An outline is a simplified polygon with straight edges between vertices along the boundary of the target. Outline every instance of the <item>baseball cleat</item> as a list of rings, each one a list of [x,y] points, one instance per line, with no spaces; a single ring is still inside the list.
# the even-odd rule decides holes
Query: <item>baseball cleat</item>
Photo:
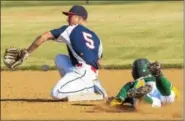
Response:
[[[142,86],[138,88],[134,88],[130,89],[127,93],[128,97],[133,98],[141,98],[151,91],[152,89],[153,88],[149,85],[144,85],[146,86]]]
[[[113,107],[120,106],[122,103],[123,102],[113,97],[110,97],[106,102],[109,106]]]
[[[116,99],[113,99],[110,103],[111,108],[112,107],[116,106],[120,106],[122,103],[122,102]]]

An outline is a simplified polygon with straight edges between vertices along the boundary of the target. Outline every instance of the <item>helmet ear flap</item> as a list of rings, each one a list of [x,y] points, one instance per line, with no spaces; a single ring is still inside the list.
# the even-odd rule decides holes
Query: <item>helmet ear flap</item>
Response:
[[[146,75],[151,74],[149,70],[148,71],[148,67],[150,63],[148,59],[144,58],[138,58],[140,59],[136,59],[133,63],[132,68],[132,76],[134,80],[144,76],[148,76]]]
[[[134,80],[137,79],[137,75],[139,74],[137,74],[136,63],[135,65],[136,61],[135,60],[132,66],[132,76]]]

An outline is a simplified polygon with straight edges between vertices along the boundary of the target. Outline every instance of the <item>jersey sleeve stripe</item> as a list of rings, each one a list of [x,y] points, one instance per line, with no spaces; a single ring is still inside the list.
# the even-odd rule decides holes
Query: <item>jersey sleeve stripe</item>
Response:
[[[63,31],[65,32],[62,32],[57,40],[58,42],[62,42],[68,44],[66,43],[70,43],[70,35],[74,29],[77,25],[72,25],[74,26],[69,26]]]

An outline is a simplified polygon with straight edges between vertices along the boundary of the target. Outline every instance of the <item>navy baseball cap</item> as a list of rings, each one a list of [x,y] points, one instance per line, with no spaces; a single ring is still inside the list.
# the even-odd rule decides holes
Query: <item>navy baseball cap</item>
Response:
[[[72,15],[77,15],[82,17],[86,20],[88,16],[87,10],[82,6],[78,5],[74,5],[69,11],[70,12],[63,12],[63,14],[67,16]]]

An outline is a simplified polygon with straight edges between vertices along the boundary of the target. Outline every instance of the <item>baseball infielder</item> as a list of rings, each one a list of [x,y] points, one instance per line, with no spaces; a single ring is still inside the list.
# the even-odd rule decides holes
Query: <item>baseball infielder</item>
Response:
[[[148,103],[152,105],[152,107],[160,107],[167,104],[172,103],[174,102],[176,97],[179,95],[178,92],[178,91],[164,75],[161,71],[161,67],[159,63],[157,62],[151,63],[146,59],[137,59],[133,64],[132,74],[134,79],[134,81],[129,82],[124,85],[119,92],[115,98],[111,99],[111,101],[109,102],[111,106],[115,106],[120,105],[126,103],[130,103],[133,108],[137,108],[137,102],[136,104],[138,98],[142,98]]]
[[[59,54],[56,56],[55,61],[57,67],[62,77],[55,85],[51,92],[52,97],[58,99],[64,99],[70,96],[84,94],[98,93],[104,97],[108,97],[98,78],[99,61],[102,57],[103,48],[101,40],[98,37],[94,32],[86,27],[86,22],[88,15],[87,10],[83,6],[75,5],[67,12],[62,13],[67,16],[68,25],[65,25],[59,28],[46,32],[41,35],[32,43],[28,49],[24,50],[20,50],[19,52],[21,56],[14,63],[10,63],[10,53],[16,49],[7,49],[5,53],[5,63],[9,68],[13,68],[22,63],[25,58],[40,46],[40,45],[48,40],[53,40],[57,42],[66,44],[69,55]]]

